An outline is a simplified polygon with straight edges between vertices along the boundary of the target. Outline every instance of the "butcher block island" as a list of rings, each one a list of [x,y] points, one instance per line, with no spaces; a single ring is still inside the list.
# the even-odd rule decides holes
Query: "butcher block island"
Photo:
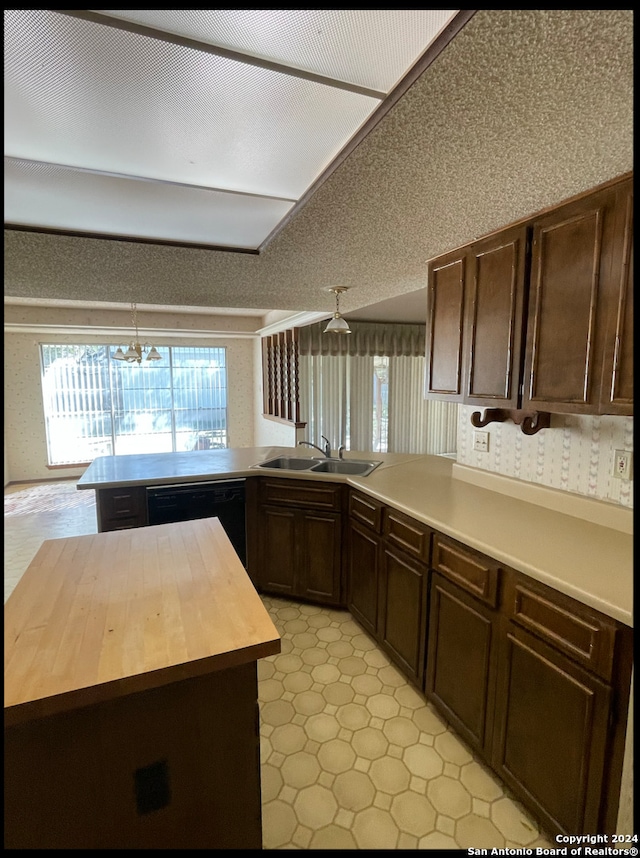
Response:
[[[280,637],[217,518],[204,519],[45,541],[5,605],[5,848],[262,848],[257,660],[280,652]]]

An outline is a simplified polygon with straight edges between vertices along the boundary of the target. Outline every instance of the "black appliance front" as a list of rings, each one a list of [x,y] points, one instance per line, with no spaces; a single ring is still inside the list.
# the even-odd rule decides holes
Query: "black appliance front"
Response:
[[[245,479],[233,479],[198,483],[165,485],[147,488],[148,521],[150,525],[189,520],[217,516],[241,561],[246,569],[246,527],[245,504]]]

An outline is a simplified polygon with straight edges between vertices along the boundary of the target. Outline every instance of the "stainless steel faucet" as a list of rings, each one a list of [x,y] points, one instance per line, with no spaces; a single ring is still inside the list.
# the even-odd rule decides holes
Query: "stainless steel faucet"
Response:
[[[321,437],[325,442],[324,449],[321,447],[311,442],[307,441],[302,441],[298,442],[298,445],[304,445],[312,447],[320,451],[326,457],[331,459],[331,447],[330,443],[326,437],[322,435]]]

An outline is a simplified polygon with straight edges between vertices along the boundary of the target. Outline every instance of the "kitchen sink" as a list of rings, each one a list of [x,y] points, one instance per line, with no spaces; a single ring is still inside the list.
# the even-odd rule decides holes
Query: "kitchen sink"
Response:
[[[337,460],[325,459],[317,462],[311,469],[312,472],[318,472],[364,476],[372,472],[381,462],[375,461],[349,460]]]
[[[352,459],[308,458],[289,456],[281,456],[258,463],[254,467],[258,468],[303,471],[361,476],[366,476],[379,465],[380,461],[358,460]]]
[[[314,458],[291,457],[281,456],[259,463],[256,467],[272,469],[301,470],[309,470],[321,460]]]

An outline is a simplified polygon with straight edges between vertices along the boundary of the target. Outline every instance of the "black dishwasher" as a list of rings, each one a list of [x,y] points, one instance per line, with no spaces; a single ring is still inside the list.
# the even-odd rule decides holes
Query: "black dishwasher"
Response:
[[[241,561],[246,568],[245,492],[245,479],[232,479],[198,483],[165,485],[147,488],[148,523],[151,525],[190,520],[207,517],[218,517]]]

